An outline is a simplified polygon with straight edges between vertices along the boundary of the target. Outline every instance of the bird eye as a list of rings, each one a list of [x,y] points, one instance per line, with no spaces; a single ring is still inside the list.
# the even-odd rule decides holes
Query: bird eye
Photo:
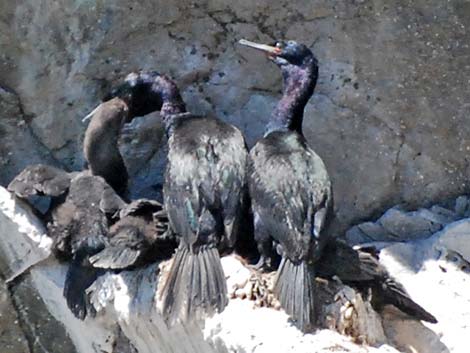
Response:
[[[282,42],[276,42],[275,45],[277,48],[282,48]]]

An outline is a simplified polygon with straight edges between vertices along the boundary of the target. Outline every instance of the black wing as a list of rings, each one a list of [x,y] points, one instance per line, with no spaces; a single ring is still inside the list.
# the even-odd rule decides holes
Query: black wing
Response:
[[[139,199],[125,206],[120,212],[120,220],[110,228],[109,236],[109,240],[104,249],[90,258],[90,261],[94,267],[113,269],[127,269],[149,261],[154,261],[161,258],[170,257],[176,245],[175,240],[167,235],[168,224],[168,220],[162,204],[155,200],[143,199]]]
[[[224,233],[229,246],[233,246],[239,214],[244,196],[245,176],[247,153],[243,137],[239,130],[234,127],[212,118],[195,118],[178,127],[170,138],[169,145],[168,164],[164,189],[166,207],[171,224],[175,231],[185,238],[188,243],[194,242],[196,237]]]
[[[93,267],[112,269],[125,269],[131,267],[137,263],[145,250],[149,248],[150,244],[146,238],[145,229],[146,224],[139,224],[138,220],[133,220],[136,222],[130,222],[129,218],[124,221],[122,220],[112,226],[110,233],[110,238],[104,249],[98,253],[90,257],[90,262]]]
[[[306,257],[312,240],[320,243],[332,204],[331,184],[323,162],[315,153],[299,141],[287,136],[288,141],[263,140],[254,147],[250,153],[251,160],[249,164],[249,184],[255,216],[260,218],[266,230],[282,247],[287,256],[293,260],[299,260]]]
[[[392,304],[404,312],[417,319],[427,321],[433,323],[437,322],[436,318],[415,302],[411,298],[403,286],[390,276],[385,267],[381,265],[378,259],[377,254],[361,250],[354,249],[340,240],[335,240],[326,246],[322,258],[316,263],[316,271],[318,276],[329,278],[336,276],[342,281],[346,283],[362,289],[372,289],[374,294],[374,303],[378,306],[386,304]]]

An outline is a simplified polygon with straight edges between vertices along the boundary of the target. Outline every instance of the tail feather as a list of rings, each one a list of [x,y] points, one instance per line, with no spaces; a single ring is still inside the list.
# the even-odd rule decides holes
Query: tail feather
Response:
[[[212,299],[215,306],[218,312],[222,311],[228,303],[227,290],[225,275],[223,269],[221,265],[219,253],[216,249],[212,249],[214,250],[209,252],[209,256],[212,264],[216,263],[220,265],[214,267],[215,272],[214,274],[215,280],[214,279],[215,287],[214,297]]]
[[[96,313],[92,306],[90,304],[85,290],[103,273],[103,271],[95,268],[82,266],[81,264],[83,259],[80,257],[75,257],[70,264],[66,276],[63,292],[67,305],[75,316],[80,320],[84,320],[86,316],[94,317]]]
[[[382,285],[381,289],[384,295],[384,302],[387,304],[391,304],[398,308],[402,311],[411,316],[419,320],[426,321],[432,323],[437,323],[437,319],[418,304],[411,299],[409,295],[406,291],[401,285],[391,278],[387,278]]]
[[[195,251],[191,251],[188,247],[180,246],[177,250],[167,279],[162,292],[162,309],[163,315],[170,326],[178,321],[185,322],[201,319],[205,316],[209,316],[216,312],[222,312],[228,302],[225,278],[217,249],[206,247],[202,247]]]
[[[179,247],[175,254],[171,268],[170,267],[170,272],[165,283],[165,286],[162,293],[163,299],[163,313],[167,318],[167,320],[170,320],[170,314],[176,310],[175,307],[178,308],[183,304],[177,303],[183,296],[175,296],[179,288],[175,288],[177,284],[178,276],[183,276],[186,274],[183,272],[178,274],[178,271],[182,270],[182,265],[183,261],[187,254],[187,251],[179,251]],[[177,314],[172,315],[176,316]],[[178,280],[181,281],[181,279]]]
[[[314,310],[314,273],[312,268],[305,262],[293,263],[288,258],[283,258],[279,268],[275,288],[275,293],[279,300],[281,305],[286,312],[292,319],[297,327],[304,332],[308,332],[313,328]]]

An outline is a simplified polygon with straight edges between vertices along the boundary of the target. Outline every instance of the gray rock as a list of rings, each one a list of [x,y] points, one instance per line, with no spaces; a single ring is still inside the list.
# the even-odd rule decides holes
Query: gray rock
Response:
[[[34,275],[26,274],[16,281],[10,287],[10,294],[18,314],[18,318],[23,333],[30,349],[31,353],[48,353],[52,352],[71,353],[76,353],[76,350],[69,337],[62,323],[56,320],[44,303],[41,293],[38,292],[34,278]]]
[[[461,218],[455,213],[449,210],[439,206],[435,205],[428,209],[420,209],[414,213],[419,217],[430,221],[430,222],[444,226],[457,220]]]
[[[31,353],[28,346],[28,342],[21,328],[16,310],[12,303],[8,289],[4,281],[0,279],[0,344],[3,353]]]
[[[375,222],[367,222],[361,223],[347,230],[345,236],[348,242],[352,245],[358,245],[373,242],[384,242],[405,241],[426,238],[430,236],[447,225],[457,221],[465,217],[467,206],[467,197],[461,196],[455,200],[455,212],[439,205],[433,205],[430,209],[421,208],[416,211],[405,211],[397,206],[388,210]]]
[[[470,214],[470,201],[468,197],[466,196],[460,196],[456,199],[455,204],[455,212],[461,217],[468,217]]]
[[[442,225],[425,218],[421,217],[419,213],[413,212],[408,213],[397,208],[392,208],[385,213],[378,221],[395,239],[390,240],[407,240],[427,237],[441,229]]]
[[[0,272],[7,281],[11,281],[22,274],[32,266],[37,263],[49,257],[51,253],[52,240],[47,236],[45,227],[42,222],[34,214],[31,208],[26,202],[15,197],[5,189],[0,186],[0,233],[2,237],[3,248],[8,250],[1,252],[2,256],[0,258]]]
[[[346,238],[350,244],[354,245],[368,242],[373,241],[386,241],[394,238],[394,235],[385,229],[379,222],[375,223],[371,222],[366,222],[355,226],[350,229],[346,232]]]
[[[26,165],[38,161],[50,163],[56,160],[74,171],[82,167],[81,141],[85,127],[79,120],[94,107],[105,90],[131,70],[155,68],[178,78],[189,109],[199,113],[212,112],[242,128],[250,145],[262,135],[263,126],[280,91],[280,75],[276,67],[261,54],[241,48],[235,42],[242,37],[264,41],[286,38],[299,40],[313,48],[320,62],[320,76],[316,93],[307,108],[303,129],[309,142],[325,161],[333,180],[337,212],[336,231],[341,232],[359,221],[384,211],[392,205],[405,203],[414,208],[461,194],[467,190],[470,168],[467,162],[469,134],[467,92],[470,69],[465,58],[469,55],[468,4],[462,1],[411,2],[400,0],[391,5],[373,0],[349,2],[319,0],[308,2],[298,0],[282,3],[264,1],[148,2],[95,0],[73,3],[63,0],[45,4],[33,0],[3,3],[0,18],[0,84],[13,89],[21,102],[22,110],[6,114],[9,108],[0,104],[1,145],[0,158],[3,162],[0,182],[4,185]],[[148,168],[135,170],[136,181],[145,180],[150,185],[160,184],[163,153],[149,160]],[[149,153],[161,146],[159,135],[153,146],[144,143]],[[25,122],[23,129],[14,127]]]
[[[55,159],[50,157],[48,149],[44,147],[40,139],[35,136],[33,131],[28,123],[29,119],[23,112],[21,103],[17,94],[11,90],[1,86],[2,81],[0,77],[0,167],[2,171],[0,174],[0,184],[5,185],[20,171],[27,166],[31,164],[42,162],[54,165],[61,165]]]

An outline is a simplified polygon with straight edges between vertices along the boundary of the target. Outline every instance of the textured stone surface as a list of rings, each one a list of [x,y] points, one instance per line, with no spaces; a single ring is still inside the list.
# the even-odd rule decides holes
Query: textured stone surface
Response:
[[[2,237],[3,248],[8,249],[8,251],[0,251],[0,272],[8,282],[19,276],[33,265],[47,258],[51,253],[52,240],[47,235],[43,222],[35,216],[30,206],[23,200],[18,199],[5,189],[0,186],[0,233]]]
[[[0,278],[0,347],[2,347],[2,353],[30,353],[28,346],[28,342],[21,328],[17,313],[12,303],[8,289],[5,282]]]
[[[383,0],[339,1],[228,1],[116,1],[27,0],[20,2],[2,2],[0,10],[0,84],[16,91],[23,110],[8,114],[0,103],[0,123],[8,125],[9,146],[0,148],[0,157],[3,163],[0,183],[4,184],[29,162],[47,158],[47,152],[70,169],[79,169],[83,165],[80,144],[85,127],[79,120],[95,105],[106,88],[131,70],[155,68],[177,78],[190,109],[198,113],[214,112],[223,119],[239,126],[245,133],[250,146],[260,136],[280,90],[280,76],[277,68],[258,53],[236,46],[236,41],[242,37],[254,40],[267,41],[284,37],[301,41],[313,48],[320,61],[320,76],[316,93],[307,108],[304,129],[310,143],[324,159],[333,179],[338,220],[334,226],[344,230],[350,224],[380,213],[394,204],[403,203],[416,207],[468,191],[470,128],[466,122],[470,108],[468,101],[470,5],[467,1],[418,1],[400,0],[391,4]],[[138,166],[132,161],[138,182],[134,188],[135,195],[159,188],[164,153],[158,153]],[[161,133],[156,133],[155,146],[149,146],[153,136],[147,136],[147,148],[151,151],[160,146]],[[11,144],[24,129],[24,149]],[[14,127],[24,121],[27,125],[20,129]],[[47,150],[35,149],[36,142]]]
[[[44,303],[45,299],[51,296],[49,292],[45,298],[43,293],[39,293],[34,273],[31,275],[27,274],[10,286],[10,294],[15,305],[22,332],[26,338],[31,353],[49,353],[53,352],[70,353],[75,353],[76,350],[69,337],[62,323],[58,321],[53,315],[49,307]]]
[[[383,242],[404,241],[420,239],[429,237],[447,225],[470,216],[468,210],[470,206],[470,199],[466,196],[459,196],[457,199],[448,201],[446,207],[439,205],[434,205],[429,208],[421,208],[415,211],[408,211],[396,206],[388,210],[374,222],[370,221],[358,224],[346,231],[346,240],[352,245],[373,242]]]
[[[17,175],[17,171],[21,170],[27,166],[34,163],[44,162],[53,165],[60,165],[60,163],[50,156],[49,151],[43,144],[41,140],[35,135],[33,130],[28,123],[28,119],[23,112],[20,100],[17,94],[9,89],[2,87],[2,82],[0,78],[0,166],[1,170],[0,177],[0,184],[5,185],[15,176]]]

